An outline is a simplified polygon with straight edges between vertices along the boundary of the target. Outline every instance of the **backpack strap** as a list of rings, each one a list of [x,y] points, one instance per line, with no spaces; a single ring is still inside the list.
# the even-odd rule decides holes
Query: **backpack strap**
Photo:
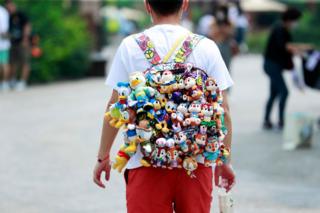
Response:
[[[172,47],[169,51],[164,57],[162,61],[162,63],[167,63],[168,61],[175,52],[178,47],[189,35],[189,34],[185,35],[181,35],[175,42]]]
[[[156,52],[154,44],[152,42],[148,36],[143,33],[139,33],[139,34],[134,35],[135,40],[140,48],[143,52],[145,57],[152,65],[156,65],[160,63],[161,63],[161,59],[158,53]]]
[[[200,40],[204,38],[205,37],[200,35],[194,34],[190,34],[185,40],[182,45],[178,50],[176,53],[174,60],[175,63],[184,63],[189,55],[191,54],[193,50],[199,42]]]

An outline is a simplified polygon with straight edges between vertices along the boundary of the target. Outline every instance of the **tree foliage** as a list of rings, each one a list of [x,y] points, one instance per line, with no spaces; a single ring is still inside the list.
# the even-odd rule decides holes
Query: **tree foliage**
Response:
[[[18,0],[16,2],[18,9],[26,13],[30,20],[32,25],[33,33],[34,33],[40,36],[40,47],[43,53],[41,57],[32,59],[32,70],[30,78],[31,82],[46,82],[60,79],[73,78],[78,78],[84,75],[87,70],[89,63],[89,56],[91,41],[85,22],[78,13],[74,5],[68,8],[64,8],[62,0],[48,1],[38,1]]]

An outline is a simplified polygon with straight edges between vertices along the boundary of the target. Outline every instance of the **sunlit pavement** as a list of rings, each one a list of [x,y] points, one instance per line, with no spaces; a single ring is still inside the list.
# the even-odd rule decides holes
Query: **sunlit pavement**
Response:
[[[91,79],[79,81],[58,83],[44,86],[35,86],[23,92],[12,92],[5,94],[0,94],[0,144],[0,212],[6,213],[19,212],[27,213],[46,212],[97,212],[120,213],[125,212],[125,188],[122,175],[114,171],[106,189],[102,190],[94,185],[92,181],[92,171],[99,142],[102,119],[106,101],[111,93],[110,89],[105,87],[103,79]],[[320,135],[319,131],[315,134],[313,150],[299,150],[291,152],[282,150],[282,134],[276,131],[268,132],[262,131],[261,126],[264,105],[268,92],[267,88],[268,82],[261,68],[262,61],[260,56],[249,55],[236,58],[232,66],[232,74],[236,83],[232,90],[230,99],[234,128],[233,151],[233,164],[237,174],[237,185],[234,190],[235,206],[235,213],[302,213],[320,212],[320,173],[319,169],[320,159]],[[290,99],[288,105],[288,113],[297,111],[308,112],[315,116],[320,116],[320,93],[308,90],[303,94],[292,88],[289,74],[286,77],[291,88]],[[113,151],[113,157],[122,140],[118,138]],[[212,212],[218,213],[215,195]]]

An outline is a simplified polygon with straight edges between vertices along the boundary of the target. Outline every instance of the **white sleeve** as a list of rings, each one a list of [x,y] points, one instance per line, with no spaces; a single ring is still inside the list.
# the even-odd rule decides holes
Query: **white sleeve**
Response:
[[[109,72],[107,72],[108,74],[105,84],[108,86],[109,86],[114,89],[116,89],[118,81],[119,82],[128,82],[129,80],[128,74],[127,67],[125,63],[125,58],[126,58],[128,54],[124,43],[122,40],[122,42],[117,50],[112,62]]]
[[[207,70],[206,70],[209,76],[214,78],[216,81],[218,85],[221,90],[225,90],[232,86],[233,85],[233,81],[231,77],[219,50],[216,44],[212,40],[205,38],[204,37],[204,41],[199,43],[199,46],[202,42],[202,45],[206,45],[204,49],[206,53],[206,66]]]
[[[4,11],[5,13],[3,17],[3,21],[2,26],[3,24],[2,29],[2,33],[7,33],[9,29],[9,14],[6,10]]]

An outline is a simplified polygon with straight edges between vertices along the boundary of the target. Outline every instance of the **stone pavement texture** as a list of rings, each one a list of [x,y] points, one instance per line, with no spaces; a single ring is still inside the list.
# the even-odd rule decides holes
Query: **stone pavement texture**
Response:
[[[94,212],[121,213],[125,212],[125,188],[122,175],[114,171],[105,191],[97,187],[92,183],[92,171],[96,158],[96,154],[99,142],[102,120],[106,101],[111,93],[110,89],[105,87],[103,79],[90,79],[81,81],[57,83],[45,86],[34,86],[24,92],[13,92],[5,94],[0,94],[0,141],[1,145],[0,154],[0,213],[85,212]],[[320,159],[320,135],[319,131],[315,134],[313,150],[298,150],[290,152],[281,150],[282,137],[281,133],[276,131],[266,132],[261,130],[262,110],[268,93],[267,88],[268,82],[261,69],[262,60],[260,56],[254,55],[248,55],[236,58],[233,63],[232,74],[236,83],[232,90],[230,99],[234,128],[233,151],[233,162],[237,175],[237,184],[234,190],[235,206],[235,213],[312,213],[320,212],[320,173],[319,169]],[[320,116],[320,92],[306,90],[304,94],[292,88],[287,112],[309,112],[315,116]],[[113,150],[113,157],[122,140],[118,137]],[[218,213],[215,194],[212,212]],[[290,80],[287,73],[286,78]]]

